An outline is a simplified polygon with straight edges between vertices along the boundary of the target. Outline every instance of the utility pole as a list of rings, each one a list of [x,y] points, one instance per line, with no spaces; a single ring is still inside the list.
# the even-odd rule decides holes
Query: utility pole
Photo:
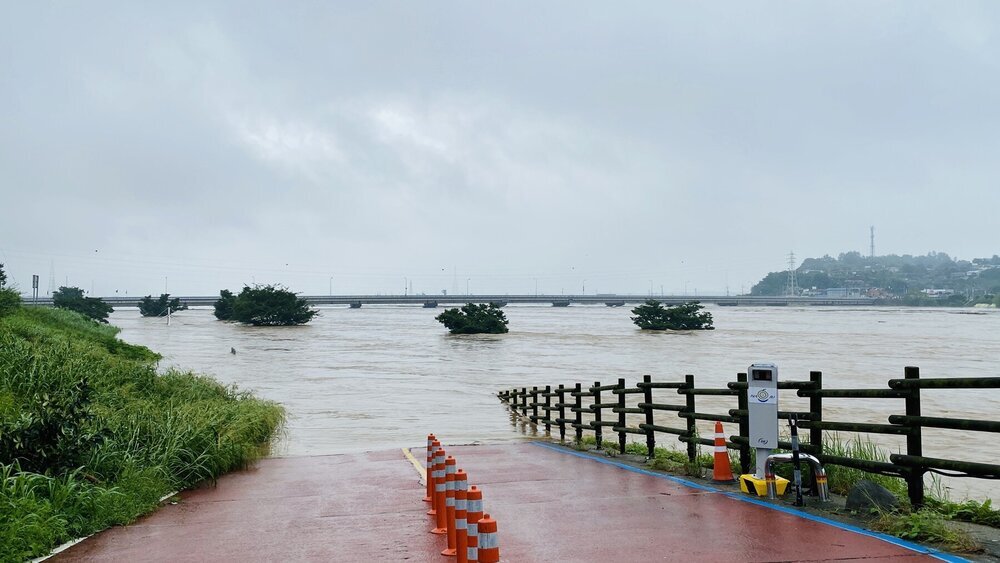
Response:
[[[55,272],[54,265],[54,259],[50,263],[49,282],[48,287],[47,296],[51,296],[56,290]]]

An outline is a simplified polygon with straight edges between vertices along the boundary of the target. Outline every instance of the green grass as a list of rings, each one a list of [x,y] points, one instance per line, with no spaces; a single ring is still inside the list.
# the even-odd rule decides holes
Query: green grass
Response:
[[[969,534],[948,524],[949,517],[931,508],[925,508],[918,511],[882,512],[872,521],[871,525],[873,529],[906,539],[941,545],[948,550],[965,553],[980,551],[981,547]]]
[[[72,312],[53,309],[19,308],[0,318],[0,561],[20,561],[46,553],[59,543],[112,526],[125,524],[156,507],[159,499],[168,493],[214,479],[226,472],[243,467],[267,454],[269,446],[284,422],[282,407],[197,374],[173,371],[158,376],[155,366],[159,356],[148,349],[118,341],[116,327],[99,324]]]
[[[904,502],[908,502],[906,483],[902,478],[871,473],[857,469],[834,465],[827,465],[826,469],[830,491],[839,494],[846,495],[861,480],[868,480],[885,487]],[[848,440],[842,439],[838,433],[831,433],[824,436],[823,447],[823,454],[845,457],[862,460],[888,462],[888,453],[868,438],[855,437]]]
[[[927,507],[946,516],[951,519],[1000,528],[1000,510],[993,509],[990,498],[984,501],[966,500],[962,502],[955,502],[945,499],[934,497],[927,497],[926,502]]]

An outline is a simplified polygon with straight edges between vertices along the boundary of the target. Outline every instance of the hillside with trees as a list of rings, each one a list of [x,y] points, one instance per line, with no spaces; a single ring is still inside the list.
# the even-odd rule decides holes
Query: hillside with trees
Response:
[[[830,256],[805,259],[795,270],[797,295],[857,296],[870,297],[917,305],[926,304],[964,305],[979,302],[992,302],[1000,293],[1000,256],[967,260],[955,259],[944,253],[932,252],[924,256],[896,255],[866,257],[857,252],[841,253],[836,259]],[[788,294],[789,271],[770,272],[752,288],[751,295],[772,296]]]

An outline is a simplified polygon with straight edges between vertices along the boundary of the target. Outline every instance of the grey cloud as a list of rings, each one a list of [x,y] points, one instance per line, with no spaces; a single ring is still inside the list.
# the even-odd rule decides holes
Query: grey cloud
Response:
[[[21,281],[56,264],[57,276],[105,293],[124,286],[141,294],[160,290],[166,275],[177,293],[205,293],[261,278],[308,292],[324,293],[333,274],[341,291],[394,291],[406,275],[433,292],[471,275],[480,291],[532,291],[535,277],[546,292],[580,284],[610,291],[646,291],[651,281],[670,290],[746,285],[780,267],[789,249],[804,257],[864,248],[868,224],[878,226],[878,250],[897,253],[939,250],[969,258],[998,252],[991,228],[998,203],[998,10],[992,3],[852,2],[823,3],[619,4],[580,3],[500,4],[374,2],[361,4],[175,3],[168,6],[28,4],[0,8],[0,106],[0,184],[8,211],[0,227],[0,257]]]

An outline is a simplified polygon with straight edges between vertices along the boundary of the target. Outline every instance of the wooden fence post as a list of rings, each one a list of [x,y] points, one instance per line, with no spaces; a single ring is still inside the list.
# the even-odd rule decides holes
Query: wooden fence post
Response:
[[[645,423],[647,425],[646,434],[647,459],[654,459],[655,441],[655,433],[650,426],[654,424],[653,417],[653,409],[651,408],[652,398],[652,388],[648,386],[643,386],[643,400],[646,405],[644,409]],[[643,375],[643,382],[647,384],[651,382],[651,375]]]
[[[559,384],[556,392],[557,392],[559,419],[558,421],[560,438],[561,442],[565,441],[565,394],[566,390],[564,384]]]
[[[533,386],[530,394],[531,398],[531,402],[530,405],[532,413],[531,417],[529,419],[532,425],[537,427],[538,413],[538,386]]]
[[[594,420],[597,424],[594,425],[596,447],[599,449],[602,447],[602,441],[603,435],[601,421],[602,423],[602,410],[600,407],[601,400],[600,381],[595,381],[592,389],[595,408],[592,408],[594,415]]]
[[[923,480],[924,468],[914,466],[907,469],[906,479],[909,499],[913,508],[918,509],[924,505],[924,495]],[[922,443],[921,428],[919,424],[910,424],[906,442],[908,456],[922,456]],[[905,416],[910,417],[921,417],[920,396],[920,388],[916,385],[909,389],[905,401]],[[920,378],[919,367],[904,367],[904,379],[909,380],[916,380]]]
[[[739,449],[739,458],[742,475],[750,473],[751,465],[751,450],[749,444],[740,444]],[[749,420],[748,415],[739,416],[739,436],[749,439]],[[748,389],[744,387],[739,391],[738,398],[738,409],[744,412],[748,411]],[[738,373],[737,378],[738,382],[747,383],[748,379],[747,373]]]
[[[618,434],[619,453],[624,455],[626,448],[626,433],[624,430],[626,426],[626,414],[624,410],[626,406],[626,396],[624,392],[625,388],[625,378],[619,378],[618,383],[618,388],[621,392],[618,397],[619,416],[618,421],[619,426],[622,430]]]
[[[551,432],[551,385],[546,385],[544,389],[545,401],[545,431],[548,436]]]
[[[686,421],[687,435],[689,439],[687,442],[687,452],[690,463],[696,462],[698,445],[694,440],[697,435],[697,431],[696,420],[692,417],[687,417]],[[693,393],[685,393],[686,403],[685,412],[693,415],[696,411],[695,396]],[[691,390],[694,389],[695,383],[694,375],[690,374],[685,375],[685,389]]]
[[[522,416],[526,417],[528,408],[527,403],[528,392],[526,387],[521,388],[521,412]]]
[[[575,428],[576,432],[575,434],[577,443],[582,442],[582,386],[580,383],[576,383],[574,389],[576,394],[575,399]]]
[[[818,394],[814,394],[809,398],[810,406],[810,416],[812,421],[822,422],[822,418],[822,396]],[[822,429],[818,427],[812,427],[810,430],[810,445],[815,447],[814,455],[822,455]],[[814,390],[822,390],[822,371],[811,371],[809,376]]]

